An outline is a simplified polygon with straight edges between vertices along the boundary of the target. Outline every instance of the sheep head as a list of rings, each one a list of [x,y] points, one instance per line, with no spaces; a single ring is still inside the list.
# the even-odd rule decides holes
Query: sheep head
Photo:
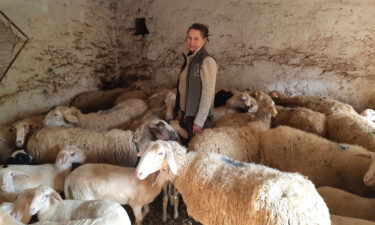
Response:
[[[84,152],[75,145],[66,145],[62,147],[58,154],[56,158],[56,164],[63,165],[70,165],[73,163],[84,163],[86,160],[86,156]]]
[[[44,126],[48,127],[51,126],[60,126],[69,127],[73,126],[77,124],[79,120],[78,117],[80,113],[80,111],[74,107],[68,108],[70,107],[59,106],[49,112],[45,117],[43,121]]]
[[[256,100],[247,93],[245,92],[241,92],[243,93],[238,93],[233,96],[227,100],[226,105],[227,106],[231,108],[233,108],[244,109],[250,113],[255,113],[258,109],[258,105]]]
[[[21,201],[24,205],[28,206],[27,214],[28,212],[29,214],[30,215],[34,215],[40,211],[46,210],[50,208],[50,206],[54,204],[55,201],[62,201],[61,197],[56,191],[49,187],[44,185],[43,185],[38,186],[38,187],[25,190],[25,191],[18,196],[17,201]]]
[[[173,174],[177,174],[177,166],[173,154],[173,150],[172,145],[168,142],[159,140],[154,142],[151,142],[149,146],[143,154],[139,163],[136,169],[136,175],[140,180],[144,180],[146,177],[155,172],[163,170],[164,171],[170,170]]]
[[[18,176],[22,176],[28,178],[30,178],[31,177],[23,172],[14,170],[13,170],[9,168],[4,168],[0,170],[0,191],[4,192],[11,193],[15,191],[14,183],[13,182],[13,178]]]

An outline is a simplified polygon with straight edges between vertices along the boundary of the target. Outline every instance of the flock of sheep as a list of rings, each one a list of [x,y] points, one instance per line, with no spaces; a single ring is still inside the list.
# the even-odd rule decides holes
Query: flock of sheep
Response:
[[[7,125],[0,125],[0,160],[4,165],[0,172],[0,224],[29,224],[32,215],[38,215],[38,225],[67,224],[71,225],[86,224],[130,225],[131,221],[122,205],[130,205],[135,217],[135,224],[140,225],[150,209],[149,205],[163,189],[162,221],[168,221],[167,205],[170,201],[174,209],[173,219],[178,217],[179,194],[183,198],[190,216],[204,225],[235,225],[244,224],[277,225],[375,224],[375,217],[371,210],[375,200],[370,199],[375,190],[375,113],[370,108],[359,114],[349,105],[332,99],[307,96],[286,96],[279,92],[241,92],[233,89],[214,110],[213,126],[196,135],[185,148],[181,143],[188,133],[173,118],[176,94],[174,89],[138,90],[113,89],[108,91],[97,91],[84,93],[73,99],[70,107],[58,106],[45,114],[23,119]],[[27,165],[32,157],[39,165]],[[22,152],[13,152],[16,148],[27,150]],[[75,163],[84,164],[73,170]],[[58,193],[64,193],[64,201]]]

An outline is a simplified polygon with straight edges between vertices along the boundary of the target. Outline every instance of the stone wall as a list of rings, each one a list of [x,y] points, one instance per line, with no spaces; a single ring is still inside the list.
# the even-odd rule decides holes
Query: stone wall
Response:
[[[369,107],[375,108],[375,91],[373,87],[375,73],[375,1],[347,0],[207,0],[203,1],[163,0],[14,0],[1,0],[0,7],[32,40],[28,43],[0,85],[0,124],[12,120],[47,110],[58,104],[65,104],[75,95],[83,91],[95,89],[104,84],[118,82],[127,86],[138,80],[150,86],[175,86],[181,62],[181,52],[185,50],[184,43],[186,28],[195,21],[208,24],[212,35],[207,48],[214,56],[220,66],[217,82],[217,88],[234,87],[241,89],[279,90],[294,95],[304,94],[309,95],[333,97],[353,105],[358,109]],[[150,34],[145,36],[134,36],[134,20],[138,17],[145,17]]]
[[[88,90],[97,89],[99,85],[106,81],[117,79],[117,52],[118,48],[116,38],[114,14],[115,1],[87,0],[79,0],[75,1],[67,0],[54,1],[50,0],[1,0],[0,8],[31,40],[25,47],[7,74],[5,78],[0,84],[0,124],[29,115],[45,111],[58,104],[66,104],[72,97],[81,92]]]
[[[150,34],[144,38],[134,39],[129,31],[123,29],[123,39],[119,62],[125,69],[121,70],[123,76],[134,76],[140,67],[144,70],[139,75],[148,74],[153,84],[171,86],[175,84],[181,61],[181,52],[184,48],[185,31],[191,23],[198,22],[208,24],[212,35],[207,48],[216,58],[220,66],[217,83],[218,88],[233,86],[242,89],[278,90],[295,95],[301,94],[332,97],[354,105],[358,109],[369,107],[375,108],[375,90],[373,86],[375,78],[375,2],[355,0],[246,0],[167,1],[163,0],[143,1],[127,1],[127,7],[123,7],[126,17],[119,18],[122,25],[131,26],[135,17],[142,16],[146,18]],[[140,51],[143,42],[147,43],[143,46],[144,52]]]

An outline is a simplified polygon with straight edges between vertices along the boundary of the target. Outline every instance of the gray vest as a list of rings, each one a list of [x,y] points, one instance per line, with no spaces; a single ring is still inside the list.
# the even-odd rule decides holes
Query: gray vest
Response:
[[[200,72],[201,67],[204,59],[210,55],[206,51],[204,47],[200,49],[192,59],[187,71],[186,82],[186,90],[185,97],[186,95],[185,108],[185,116],[196,116],[199,106],[201,96],[202,88],[202,84]],[[179,100],[180,96],[178,88],[178,84],[177,87],[176,108],[179,109]],[[212,102],[208,116],[213,116],[213,111],[214,105]],[[187,59],[184,54],[184,63],[181,70],[182,72],[187,65]]]

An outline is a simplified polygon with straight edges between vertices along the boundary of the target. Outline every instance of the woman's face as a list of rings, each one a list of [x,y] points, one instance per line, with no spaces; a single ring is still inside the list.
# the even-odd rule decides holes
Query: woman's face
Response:
[[[187,34],[186,40],[186,44],[187,48],[191,51],[194,51],[201,47],[201,46],[206,42],[207,38],[203,38],[201,31],[194,29],[190,29]]]

